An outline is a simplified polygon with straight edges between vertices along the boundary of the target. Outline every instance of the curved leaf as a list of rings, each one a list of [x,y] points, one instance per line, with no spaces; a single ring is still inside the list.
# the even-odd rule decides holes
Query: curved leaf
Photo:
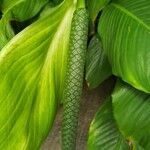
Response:
[[[2,11],[4,15],[9,15],[9,18],[18,20],[19,21],[23,21],[31,18],[37,14],[41,9],[48,1],[49,0],[3,0],[2,5]]]
[[[115,121],[113,117],[113,113],[112,108],[111,98],[109,98],[100,108],[90,126],[88,142],[88,150],[130,150],[130,148],[127,142],[123,136],[121,134],[116,125]]]
[[[150,100],[150,95],[148,94],[146,94],[135,89],[128,85],[121,82],[118,82],[118,83],[114,92],[112,96],[113,101],[114,115],[118,126],[124,136],[129,139],[129,140],[133,145],[136,141],[143,149],[148,150],[149,150],[150,146]]]
[[[0,20],[0,50],[5,46],[14,35],[13,29],[12,29],[10,25],[7,21],[5,22],[4,20]]]
[[[111,68],[106,55],[105,54],[102,48],[102,45],[100,40],[98,36],[96,34],[91,40],[88,47],[86,62],[86,80],[90,88],[94,88],[98,86],[100,84],[111,75]]]
[[[99,33],[102,39],[104,49],[108,56],[108,58],[112,66],[113,73],[121,78],[136,88],[148,93],[150,93],[150,71],[149,67],[150,61],[150,45],[149,47],[150,39],[150,0],[114,0],[103,12],[99,24]]]
[[[1,0],[1,5],[2,17],[0,21],[0,50],[5,46],[14,35],[14,33],[9,22],[10,20],[14,19],[22,21],[30,18],[37,14],[42,7],[47,3],[47,0],[44,0],[36,2],[36,0],[3,0],[2,2]]]
[[[97,17],[99,12],[111,1],[109,0],[87,0],[87,3],[90,16],[93,22],[94,20],[95,22],[96,17]]]
[[[48,133],[52,126],[54,119],[57,107],[61,99],[62,95],[66,65],[66,61],[68,49],[69,36],[70,32],[71,21],[75,5],[75,4],[70,1],[65,1],[57,7],[48,15],[34,23],[25,29],[17,35],[4,47],[0,53],[0,149],[10,150],[10,148],[17,150],[33,150],[39,149],[41,144],[48,134]]]

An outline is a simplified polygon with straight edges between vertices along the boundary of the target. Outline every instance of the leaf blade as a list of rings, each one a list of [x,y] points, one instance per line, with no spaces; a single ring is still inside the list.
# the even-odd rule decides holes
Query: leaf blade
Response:
[[[74,10],[75,4],[65,2],[64,2],[53,10],[50,14],[40,19],[25,29],[13,38],[3,49],[0,53],[0,113],[0,149],[9,149],[11,146],[15,149],[39,149],[41,144],[46,137],[48,133],[52,126],[56,112],[58,104],[60,103],[61,95],[63,87],[65,72],[68,47],[69,36],[71,24],[72,15]],[[63,67],[63,69],[60,74],[60,72]]]
[[[149,14],[148,8],[150,8],[150,4],[149,1],[132,1],[132,4],[128,1],[123,0],[122,3],[120,0],[116,0],[107,7],[104,11],[99,24],[99,33],[102,39],[104,48],[108,56],[110,62],[112,66],[113,73],[118,76],[122,78],[122,79],[136,88],[148,93],[150,92],[150,78],[150,74],[148,64],[150,63],[149,56],[149,44],[150,38],[149,29],[149,16],[145,14]],[[136,6],[131,7],[133,3]],[[141,9],[143,12],[140,16]],[[107,26],[111,26],[108,30]]]
[[[101,41],[97,35],[94,35],[89,44],[87,52],[86,65],[86,76],[85,76],[87,83],[90,88],[94,88],[98,86],[100,84],[111,75],[111,67],[109,63],[106,55],[102,47]]]
[[[90,126],[88,142],[88,150],[107,150],[105,149],[114,150],[128,150],[130,149],[126,140],[121,134],[116,125],[115,120],[113,116],[112,103],[111,98],[109,97],[100,108]]]
[[[149,102],[150,104],[150,99],[149,95],[139,91],[130,86],[119,81],[117,85],[116,84],[116,88],[112,95],[114,112],[114,116],[116,120],[117,124],[125,137],[129,139],[132,143],[132,144],[137,143],[146,150],[148,150],[150,145],[150,129],[149,125],[150,120],[149,118],[150,110],[149,106],[150,108]]]

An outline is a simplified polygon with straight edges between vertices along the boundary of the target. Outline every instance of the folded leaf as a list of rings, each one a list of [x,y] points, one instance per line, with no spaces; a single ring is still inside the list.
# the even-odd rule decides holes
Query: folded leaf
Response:
[[[130,148],[127,141],[126,140],[121,134],[117,126],[116,125],[114,117],[113,118],[112,103],[111,98],[109,98],[100,108],[90,126],[88,142],[88,150],[130,150]]]
[[[0,20],[0,50],[5,46],[14,35],[14,34],[13,30],[8,22],[3,20]]]
[[[110,62],[112,66],[113,73],[121,78],[136,88],[148,93],[150,93],[150,66],[149,68],[150,60],[150,45],[149,47],[150,39],[150,0],[113,0],[113,2],[109,5],[104,10],[100,19],[99,26],[99,33],[102,39],[103,47],[107,54]]]
[[[111,0],[87,0],[87,3],[90,16],[93,22],[94,20],[95,22],[95,20],[99,13],[110,1]]]
[[[13,13],[14,9],[16,11],[20,9],[21,10],[23,11],[23,5],[24,3],[24,8],[29,2],[26,0],[3,0],[1,3],[1,11],[3,12],[2,17],[0,21],[0,50],[7,44],[14,35],[12,28],[10,24],[10,20],[14,19],[18,19],[16,20],[20,19],[16,17]],[[20,11],[18,12],[17,13],[17,14],[22,15],[24,14],[20,12]],[[32,10],[29,12],[29,10],[26,10],[30,13],[28,14],[32,15],[31,11],[34,11]],[[24,13],[27,17],[28,13],[25,12]]]
[[[104,51],[103,50],[101,42],[98,36],[99,35],[95,35],[91,40],[88,47],[86,62],[86,80],[90,88],[94,88],[98,86],[100,84],[112,74],[111,71],[111,67],[109,63],[106,55]]]
[[[124,83],[120,82],[117,83],[116,88],[112,96],[113,102],[113,106],[115,119],[119,128],[124,136],[129,139],[129,141],[133,144],[137,142],[143,149],[148,150],[149,150],[150,146],[150,100],[150,95],[139,91]]]
[[[18,20],[19,21],[23,21],[31,18],[37,14],[41,9],[48,1],[49,0],[3,0],[2,7],[2,11],[4,15],[9,14],[9,18]]]
[[[52,126],[57,108],[57,106],[61,100],[64,83],[64,79],[66,66],[66,61],[68,49],[68,44],[70,31],[71,21],[75,3],[70,0],[66,0],[54,9],[51,13],[40,19],[25,29],[17,35],[4,47],[0,53],[0,149],[9,150],[12,148],[16,150],[33,150],[39,149],[42,142],[43,142]]]

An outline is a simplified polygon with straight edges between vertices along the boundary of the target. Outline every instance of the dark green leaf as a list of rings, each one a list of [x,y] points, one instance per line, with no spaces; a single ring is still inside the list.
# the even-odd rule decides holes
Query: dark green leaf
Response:
[[[55,5],[61,4],[60,3],[64,0],[51,0],[54,4]]]
[[[100,108],[90,126],[88,142],[88,150],[130,150],[129,146],[127,142],[123,136],[121,134],[116,125],[115,121],[113,117],[112,104],[111,98],[109,98]]]
[[[86,78],[88,85],[90,88],[94,88],[98,86],[100,84],[111,75],[111,68],[106,56],[103,50],[101,42],[98,36],[96,34],[91,40],[88,47],[86,62]]]
[[[93,22],[95,20],[98,14],[110,1],[111,0],[87,0],[87,3],[90,16]]]

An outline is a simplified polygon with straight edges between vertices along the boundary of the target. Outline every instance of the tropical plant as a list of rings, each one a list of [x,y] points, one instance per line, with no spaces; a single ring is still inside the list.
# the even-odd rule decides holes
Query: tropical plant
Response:
[[[89,129],[87,145],[88,150],[150,150],[150,66],[150,0],[1,0],[0,5],[0,103],[0,150],[35,150],[39,149],[51,130],[59,106],[63,105],[62,126],[62,135],[61,142],[63,150],[75,150],[78,125],[80,107],[84,78],[90,90],[97,87],[109,77],[113,75],[116,80],[116,84],[112,92],[101,105],[92,122]]]

